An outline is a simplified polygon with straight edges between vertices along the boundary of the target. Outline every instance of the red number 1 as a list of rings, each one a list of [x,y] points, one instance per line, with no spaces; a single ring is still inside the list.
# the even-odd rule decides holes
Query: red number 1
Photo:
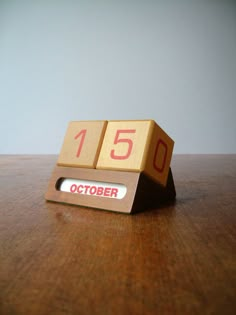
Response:
[[[134,129],[128,129],[126,130],[117,130],[114,141],[114,144],[123,143],[127,143],[128,147],[127,148],[127,152],[123,155],[118,155],[116,154],[114,148],[110,153],[110,157],[113,159],[119,160],[123,160],[128,159],[131,153],[133,145],[133,141],[130,139],[126,138],[122,138],[121,139],[120,134],[125,133],[134,133],[137,131]]]
[[[82,149],[83,143],[84,143],[85,137],[87,130],[85,129],[81,130],[74,138],[76,141],[81,135],[81,138],[77,152],[76,157],[79,157]]]

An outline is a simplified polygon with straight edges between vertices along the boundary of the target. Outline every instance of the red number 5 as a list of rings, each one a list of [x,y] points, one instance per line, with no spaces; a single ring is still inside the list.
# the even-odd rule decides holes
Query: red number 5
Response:
[[[126,143],[128,146],[127,145],[127,150],[125,154],[123,155],[119,155],[115,154],[115,150],[113,148],[110,153],[110,157],[113,159],[119,160],[123,160],[128,159],[131,153],[133,145],[133,141],[131,139],[127,138],[122,138],[121,139],[120,134],[125,133],[134,133],[137,131],[134,129],[126,129],[124,130],[117,130],[114,141],[114,144],[122,143]]]

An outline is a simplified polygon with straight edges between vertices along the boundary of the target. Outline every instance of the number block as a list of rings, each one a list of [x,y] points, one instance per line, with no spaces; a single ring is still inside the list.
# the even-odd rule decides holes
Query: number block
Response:
[[[96,167],[98,169],[113,169],[125,171],[143,172],[157,182],[165,186],[166,186],[174,143],[174,141],[152,120],[141,120],[137,121],[109,121],[107,127],[103,142]]]
[[[107,125],[107,121],[72,121],[69,125],[66,133],[60,154],[58,159],[57,164],[61,166],[69,166],[91,168],[95,168],[99,154],[102,142]]]

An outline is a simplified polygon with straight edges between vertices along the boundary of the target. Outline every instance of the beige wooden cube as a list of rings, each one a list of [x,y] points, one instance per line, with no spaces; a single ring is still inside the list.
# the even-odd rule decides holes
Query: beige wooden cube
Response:
[[[57,164],[63,166],[81,167],[90,168],[95,168],[100,150],[104,135],[106,129],[107,121],[73,121],[69,123],[69,124],[64,140]]]

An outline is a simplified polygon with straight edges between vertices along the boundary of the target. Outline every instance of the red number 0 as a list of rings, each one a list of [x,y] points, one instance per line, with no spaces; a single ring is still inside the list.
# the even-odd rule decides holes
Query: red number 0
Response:
[[[77,152],[76,157],[79,157],[81,152],[85,137],[87,130],[85,129],[81,130],[74,138],[75,140],[78,139],[81,135],[81,139]]]
[[[133,145],[133,141],[130,139],[126,138],[122,138],[121,139],[120,134],[125,133],[134,133],[137,131],[134,129],[126,129],[124,130],[117,130],[114,141],[114,144],[122,143],[126,143],[128,145],[127,150],[127,152],[123,155],[117,155],[116,156],[114,148],[110,153],[110,157],[113,159],[119,160],[123,160],[128,159],[131,153]]]
[[[154,155],[153,166],[159,173],[162,173],[165,167],[167,155],[167,151],[168,149],[167,145],[163,140],[159,139],[159,141],[157,143],[155,153]],[[163,146],[165,151],[161,166],[158,166],[156,162],[158,158],[158,152],[160,148],[160,146]]]

